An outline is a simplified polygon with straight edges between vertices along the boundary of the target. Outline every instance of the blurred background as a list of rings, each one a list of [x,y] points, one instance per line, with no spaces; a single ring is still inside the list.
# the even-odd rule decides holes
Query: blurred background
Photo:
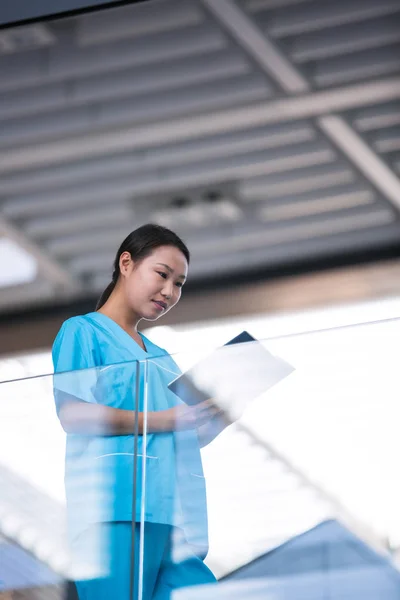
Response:
[[[51,344],[64,319],[94,310],[97,298],[110,281],[114,256],[121,241],[130,231],[149,221],[165,225],[180,234],[192,251],[191,273],[180,304],[157,325],[142,324],[147,336],[187,363],[246,329],[297,370],[247,411],[241,421],[203,451],[209,487],[210,539],[209,565],[221,580],[221,597],[297,599],[400,598],[400,531],[398,513],[400,490],[397,473],[399,416],[396,349],[400,327],[400,1],[394,0],[150,0],[92,12],[72,13],[0,28],[0,377],[2,392],[0,402],[0,591],[12,590],[15,598],[64,598],[68,571],[60,539],[64,536],[63,433],[56,421],[51,400]]]

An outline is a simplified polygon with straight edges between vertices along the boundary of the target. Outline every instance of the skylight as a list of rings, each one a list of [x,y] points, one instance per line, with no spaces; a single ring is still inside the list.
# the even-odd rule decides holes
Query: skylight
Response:
[[[27,252],[10,239],[4,237],[0,239],[0,287],[7,287],[31,282],[36,278],[37,272],[37,263],[33,256]]]

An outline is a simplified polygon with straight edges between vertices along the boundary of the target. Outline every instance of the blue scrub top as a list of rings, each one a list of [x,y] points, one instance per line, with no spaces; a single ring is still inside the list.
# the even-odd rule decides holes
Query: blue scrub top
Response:
[[[88,403],[96,403],[127,410],[135,410],[138,374],[140,379],[139,411],[143,411],[144,396],[147,388],[147,411],[165,410],[181,403],[180,399],[168,389],[168,385],[181,371],[167,352],[142,335],[146,352],[114,321],[101,313],[95,312],[86,315],[72,318],[64,322],[53,344],[54,384],[54,396],[58,413],[62,404],[72,397]],[[145,448],[142,435],[138,439],[136,509],[134,519],[139,522],[144,499],[144,519],[150,522],[177,525],[184,529],[187,540],[198,554],[205,555],[208,547],[207,529],[206,493],[197,432],[193,430],[184,432],[148,433]],[[134,435],[87,436],[67,434],[65,479],[70,531],[73,537],[95,522],[116,521],[132,521],[133,515]],[[141,482],[144,460],[146,468],[145,498],[143,492]]]

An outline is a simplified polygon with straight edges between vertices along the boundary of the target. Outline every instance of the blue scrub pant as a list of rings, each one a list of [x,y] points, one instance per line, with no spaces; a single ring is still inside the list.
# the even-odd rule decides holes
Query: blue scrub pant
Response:
[[[184,554],[184,559],[178,562],[173,558],[172,537],[172,527],[168,525],[149,523],[145,523],[144,534],[143,581],[143,597],[139,600],[171,600],[173,591],[184,587],[215,583],[215,577],[201,559],[190,551],[188,545]],[[108,573],[106,577],[76,582],[79,600],[137,600],[138,594],[139,524],[136,524],[135,539],[135,561],[134,596],[130,599],[130,584],[132,524],[128,522],[113,522],[94,525],[80,536],[93,536],[97,540],[103,539],[102,555],[107,556],[108,568]]]

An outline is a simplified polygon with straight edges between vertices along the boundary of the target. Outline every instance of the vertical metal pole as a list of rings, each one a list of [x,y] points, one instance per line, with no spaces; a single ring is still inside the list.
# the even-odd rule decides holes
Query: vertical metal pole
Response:
[[[147,448],[147,420],[148,398],[148,363],[147,359],[144,363],[144,378],[143,401],[143,421],[142,444],[142,452],[143,456],[142,461],[141,499],[140,516],[140,535],[139,546],[138,569],[138,600],[142,600],[143,594],[143,568],[144,554],[145,532],[145,521],[146,485]]]
[[[135,398],[135,405],[134,409],[135,413],[134,440],[133,480],[132,512],[132,523],[131,546],[130,586],[130,591],[129,596],[130,600],[136,600],[134,597],[135,571],[136,553],[135,549],[136,539],[136,505],[137,483],[138,444],[139,428],[139,409],[140,387],[140,362],[136,360],[136,375]]]

